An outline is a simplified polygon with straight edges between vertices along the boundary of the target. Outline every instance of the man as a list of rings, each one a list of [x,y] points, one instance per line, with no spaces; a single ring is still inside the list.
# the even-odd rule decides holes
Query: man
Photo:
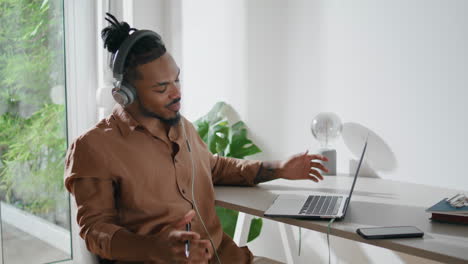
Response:
[[[74,195],[78,208],[77,221],[81,228],[80,235],[85,241],[88,249],[102,258],[120,263],[218,263],[252,263],[253,257],[247,247],[239,248],[223,231],[214,207],[214,184],[230,184],[252,186],[259,183],[279,178],[294,180],[309,179],[317,182],[324,179],[317,169],[327,171],[324,166],[315,160],[327,161],[325,157],[304,153],[296,155],[283,162],[265,162],[241,160],[216,156],[211,154],[191,123],[179,114],[181,95],[179,79],[180,70],[159,37],[143,37],[133,45],[125,61],[124,81],[135,90],[136,99],[128,105],[117,105],[110,116],[102,120],[94,127],[74,141],[69,148],[66,159],[65,182],[66,188]],[[102,31],[105,47],[115,55],[122,43],[134,30],[127,23],[118,21],[109,13],[111,25]],[[192,231],[184,230],[189,222]],[[188,251],[186,247],[187,241],[191,244]]]

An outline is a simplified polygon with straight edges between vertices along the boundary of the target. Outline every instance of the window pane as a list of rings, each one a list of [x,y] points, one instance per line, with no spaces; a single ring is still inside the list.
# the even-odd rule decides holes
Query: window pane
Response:
[[[63,186],[64,158],[67,144],[66,134],[65,81],[64,49],[63,0],[0,0],[0,160],[0,180],[2,259],[4,264],[17,263],[45,263],[69,259],[71,250],[70,218],[69,197]]]

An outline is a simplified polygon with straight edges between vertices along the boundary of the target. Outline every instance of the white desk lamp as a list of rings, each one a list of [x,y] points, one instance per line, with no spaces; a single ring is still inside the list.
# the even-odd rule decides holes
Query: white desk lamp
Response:
[[[340,118],[336,114],[329,112],[320,113],[312,119],[311,129],[313,136],[320,142],[321,148],[317,153],[327,157],[329,161],[322,163],[329,169],[329,173],[323,172],[321,174],[328,175],[336,175],[337,167],[336,163],[337,157],[336,151],[331,144],[337,140],[341,134],[343,127]]]

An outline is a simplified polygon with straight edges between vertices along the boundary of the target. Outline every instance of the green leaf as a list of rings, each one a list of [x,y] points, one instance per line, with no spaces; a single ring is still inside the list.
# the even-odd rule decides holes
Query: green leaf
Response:
[[[249,231],[247,243],[253,240],[259,236],[262,228],[263,222],[261,218],[253,218],[251,221],[251,223]]]
[[[216,123],[222,119],[223,119],[223,116],[222,116],[224,108],[227,106],[225,102],[217,102],[213,107],[207,114],[205,117],[206,117],[206,121],[207,120],[211,123]]]
[[[194,126],[195,126],[200,136],[204,142],[207,142],[208,140],[209,122],[205,120],[200,119],[194,122]]]
[[[223,102],[217,102],[213,107],[208,113],[194,122],[194,124],[198,124],[204,122],[206,122],[211,125],[215,124],[224,119],[224,114],[223,116],[224,111],[227,106],[227,104]]]
[[[44,21],[40,21],[39,24],[37,24],[33,31],[28,35],[31,36],[35,36],[37,33],[38,29],[42,26],[43,22]]]
[[[231,131],[231,135],[229,148],[226,156],[231,157],[237,158],[241,159],[247,156],[255,154],[261,152],[261,151],[252,141],[247,138],[247,130],[244,122],[240,121],[232,126]]]
[[[215,210],[221,222],[222,227],[224,232],[233,239],[234,235],[238,216],[238,212],[236,211],[221,207],[216,206]]]
[[[209,127],[208,135],[207,140],[207,144],[210,151],[215,154],[220,154],[218,155],[224,156],[225,150],[227,146],[229,143],[229,137],[228,139],[229,132],[229,128],[228,123],[226,120],[222,120]]]
[[[43,0],[42,5],[41,3],[40,9],[42,9],[47,6],[45,5],[48,5],[49,1],[47,0]]]

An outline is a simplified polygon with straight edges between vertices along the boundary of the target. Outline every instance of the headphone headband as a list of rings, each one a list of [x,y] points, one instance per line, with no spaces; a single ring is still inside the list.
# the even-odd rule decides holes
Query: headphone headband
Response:
[[[114,59],[112,64],[113,76],[117,82],[121,82],[123,79],[123,74],[125,63],[126,58],[132,47],[137,41],[144,37],[149,36],[156,37],[154,38],[160,39],[160,36],[156,32],[149,30],[139,30],[134,32],[125,39],[118,50],[115,54]]]

